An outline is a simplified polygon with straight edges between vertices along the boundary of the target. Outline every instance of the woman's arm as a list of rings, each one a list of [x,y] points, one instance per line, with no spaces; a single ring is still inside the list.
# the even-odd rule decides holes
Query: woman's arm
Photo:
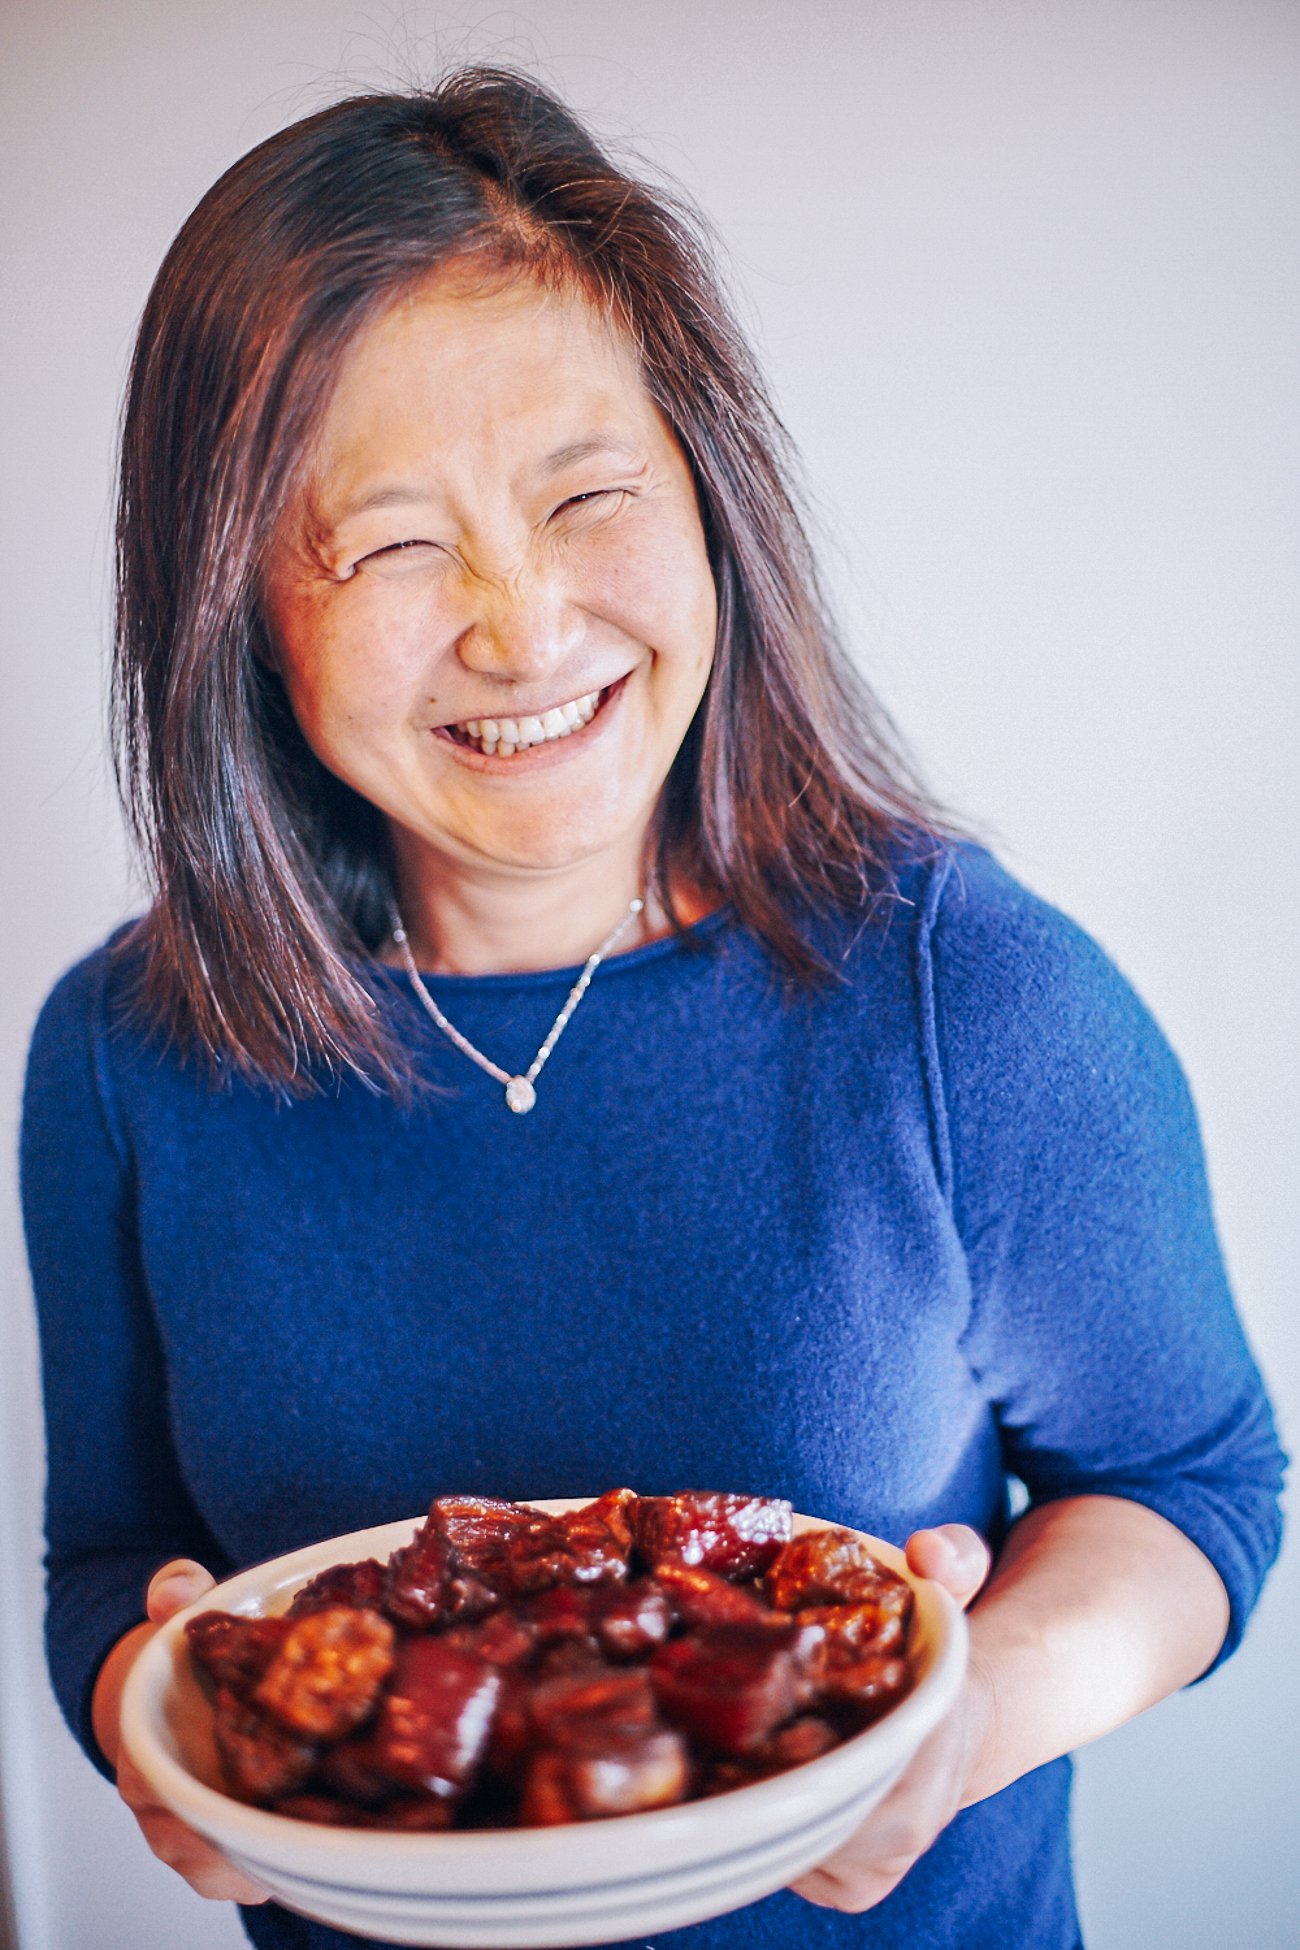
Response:
[[[912,1766],[849,1842],[793,1887],[814,1903],[851,1911],[867,1909],[884,1898],[960,1809],[985,1798],[1031,1770],[1106,1733],[1199,1676],[1214,1661],[1229,1625],[1229,1600],[1221,1579],[1202,1552],[1166,1519],[1141,1504],[1107,1496],[1079,1496],[1033,1509],[1012,1529],[992,1578],[970,1612],[971,1657],[965,1686],[951,1715],[923,1746]],[[941,1581],[964,1604],[978,1590],[988,1567],[988,1553],[974,1532],[959,1525],[915,1534],[906,1547],[912,1569]]]
[[[958,1811],[1122,1723],[1204,1672],[1237,1641],[1278,1543],[1281,1457],[1262,1386],[1233,1307],[1216,1239],[1195,1112],[1180,1067],[1141,1002],[1095,944],[976,850],[964,849],[930,884],[918,939],[919,1028],[937,1173],[963,1249],[971,1299],[960,1350],[997,1419],[1003,1458],[1030,1491],[1032,1509],[1009,1533],[994,1575],[972,1609],[969,1676],[956,1707],[885,1801],[844,1848],[795,1887],[816,1902],[854,1910],[880,1902]],[[981,1587],[988,1559],[974,1532],[953,1526],[911,1538],[908,1560],[968,1602]]]
[[[114,1092],[106,1023],[107,950],[100,950],[60,981],[42,1011],[32,1041],[23,1109],[21,1171],[24,1220],[40,1331],[47,1446],[46,1526],[48,1587],[46,1642],[54,1690],[73,1734],[101,1772],[109,1771],[91,1727],[91,1690],[103,1660],[128,1628],[143,1620],[145,1586],[161,1564],[181,1556],[207,1562],[219,1576],[229,1566],[190,1496],[177,1460],[169,1422],[167,1374],[142,1262],[136,1215],[134,1156]]]
[[[984,1798],[1040,1764],[1096,1739],[1200,1676],[1214,1661],[1229,1627],[1229,1601],[1224,1585],[1210,1561],[1172,1523],[1140,1503],[1089,1494],[1032,1509],[1011,1531],[994,1577],[971,1613],[971,1656],[988,1698],[988,1725],[964,1789],[962,1806]]]

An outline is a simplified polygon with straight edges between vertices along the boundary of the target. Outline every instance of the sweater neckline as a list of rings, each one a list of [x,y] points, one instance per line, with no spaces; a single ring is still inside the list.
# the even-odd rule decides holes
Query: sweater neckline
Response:
[[[585,961],[555,968],[475,974],[435,973],[420,969],[421,982],[432,992],[450,995],[459,994],[524,992],[549,986],[571,987],[582,971]],[[673,931],[650,942],[606,957],[601,963],[599,972],[603,983],[607,974],[630,973],[665,957],[702,944],[735,918],[731,902],[726,903],[683,930]],[[414,993],[408,972],[377,961],[366,964],[372,974],[409,993]]]

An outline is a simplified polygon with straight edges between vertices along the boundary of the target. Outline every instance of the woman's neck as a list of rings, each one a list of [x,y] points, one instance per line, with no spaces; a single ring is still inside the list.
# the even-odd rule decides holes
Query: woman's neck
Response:
[[[428,972],[460,974],[515,973],[580,964],[628,914],[632,900],[646,893],[639,851],[547,871],[464,870],[410,858],[398,843],[397,873],[401,916],[417,964]],[[672,923],[662,905],[650,895],[645,909],[619,939],[619,953],[670,931]],[[687,899],[681,918],[694,921],[708,911],[709,904]],[[379,958],[395,964],[396,950],[387,945]]]

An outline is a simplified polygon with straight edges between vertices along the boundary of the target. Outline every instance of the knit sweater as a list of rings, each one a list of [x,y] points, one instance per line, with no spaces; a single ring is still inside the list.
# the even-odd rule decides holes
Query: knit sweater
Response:
[[[512,1116],[499,1086],[443,1041],[399,972],[375,972],[381,1002],[434,1088],[406,1105],[347,1080],[290,1103],[238,1080],[214,1087],[122,1006],[129,965],[107,945],[70,971],[45,1004],[31,1051],[23,1136],[24,1208],[41,1325],[48,1438],[49,1664],[60,1705],[93,1760],[89,1695],[104,1653],[141,1615],[145,1580],[168,1557],[195,1556],[218,1574],[320,1538],[421,1511],[436,1492],[476,1491],[521,1498],[702,1487],[781,1494],[805,1512],[901,1541],[917,1526],[960,1520],[999,1540],[1016,1478],[1034,1503],[1090,1492],[1135,1499],[1175,1523],[1215,1565],[1231,1599],[1231,1651],[1277,1547],[1281,1459],[1262,1388],[1235,1315],[1216,1243],[1195,1117],[1178,1064],[1132,989],[1088,937],[972,847],[905,864],[885,920],[821,924],[839,976],[818,988],[793,988],[730,910],[603,965],[540,1081],[535,1110]],[[788,1893],[661,1939],[653,1950],[1004,1950],[1072,1950],[1078,1939],[1066,1837],[1069,1763],[1059,1760],[960,1815],[884,1903],[861,1917],[810,1907]],[[576,973],[560,971],[427,980],[453,1022],[507,1068],[527,1065]],[[245,1912],[246,1929],[267,1950],[354,1950],[358,1942],[269,1907]]]

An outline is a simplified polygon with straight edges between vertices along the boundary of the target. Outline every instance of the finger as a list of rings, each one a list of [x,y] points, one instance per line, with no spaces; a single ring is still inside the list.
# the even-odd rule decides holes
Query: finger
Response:
[[[151,1578],[146,1595],[146,1612],[151,1622],[159,1625],[199,1598],[215,1585],[216,1580],[203,1566],[193,1560],[177,1559],[162,1566]]]
[[[200,1836],[169,1811],[155,1805],[135,1811],[142,1832],[154,1854],[183,1878],[201,1895],[209,1899],[254,1904],[268,1900],[270,1893],[230,1862]]]
[[[880,1871],[850,1879],[839,1877],[835,1872],[819,1868],[789,1885],[790,1891],[816,1906],[831,1908],[847,1913],[860,1913],[875,1906],[891,1893],[911,1865],[910,1860],[901,1864],[896,1874]]]
[[[920,1779],[911,1770],[846,1842],[802,1878],[790,1885],[794,1892],[817,1905],[857,1913],[874,1906],[890,1893],[952,1815],[954,1798],[941,1766],[931,1769],[926,1755],[919,1755]]]
[[[119,1759],[117,1788],[133,1814],[149,1846],[161,1860],[185,1878],[201,1894],[212,1899],[257,1904],[268,1899],[268,1892],[222,1856],[212,1845],[161,1804],[127,1750],[123,1749]]]
[[[969,1604],[987,1579],[991,1561],[990,1553],[983,1539],[970,1527],[959,1523],[914,1532],[905,1545],[907,1561],[911,1571],[941,1584],[963,1607]]]
[[[820,1864],[790,1886],[795,1893],[815,1904],[855,1914],[872,1907],[889,1895],[956,1812],[961,1794],[963,1735],[951,1716],[927,1738],[899,1780],[853,1834]]]

